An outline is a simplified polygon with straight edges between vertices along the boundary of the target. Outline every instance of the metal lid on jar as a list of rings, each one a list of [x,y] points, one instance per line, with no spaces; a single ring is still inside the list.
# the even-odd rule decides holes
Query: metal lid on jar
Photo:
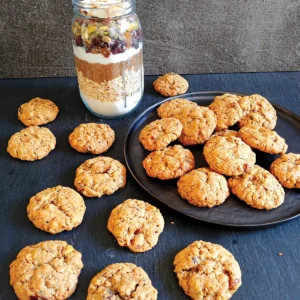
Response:
[[[80,15],[90,17],[98,18],[102,19],[107,18],[111,18],[125,15],[131,13],[135,7],[136,0],[73,0],[72,2],[74,8]]]

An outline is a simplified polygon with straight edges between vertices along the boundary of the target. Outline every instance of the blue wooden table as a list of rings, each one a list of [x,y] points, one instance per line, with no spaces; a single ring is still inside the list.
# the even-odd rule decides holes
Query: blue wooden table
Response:
[[[153,284],[159,291],[159,300],[188,299],[179,286],[172,265],[175,254],[195,240],[202,240],[220,244],[233,253],[240,264],[243,276],[243,285],[234,296],[234,300],[300,300],[300,218],[275,227],[249,231],[217,227],[190,219],[169,209],[143,191],[129,174],[127,186],[113,195],[97,199],[86,199],[87,212],[81,226],[70,232],[53,236],[35,228],[27,218],[26,207],[31,196],[46,188],[58,185],[73,187],[76,167],[93,156],[76,153],[68,144],[68,135],[80,123],[101,121],[88,112],[79,98],[76,79],[72,78],[55,79],[0,80],[0,180],[1,184],[0,227],[0,300],[13,300],[17,298],[9,284],[9,265],[24,246],[52,239],[66,240],[83,253],[84,268],[81,274],[77,290],[71,299],[85,300],[89,283],[93,276],[109,264],[117,262],[132,262],[144,268],[152,280]],[[48,157],[40,161],[31,163],[18,161],[10,157],[6,151],[7,141],[12,134],[24,128],[17,118],[17,108],[23,103],[37,96],[51,99],[60,107],[60,114],[57,120],[46,126],[57,136],[57,147]],[[231,91],[248,94],[258,93],[300,115],[300,72],[288,73],[203,75],[185,76],[190,84],[189,92],[218,90]],[[114,207],[129,198],[145,200],[160,208],[165,219],[166,226],[157,246],[149,252],[142,254],[135,254],[124,248],[119,247],[116,241],[106,228],[107,221],[111,211]],[[124,163],[123,147],[125,136],[130,125],[139,114],[151,105],[164,98],[153,92],[152,83],[155,77],[147,76],[146,81],[144,98],[137,111],[125,119],[104,121],[116,131],[116,143],[106,154]]]

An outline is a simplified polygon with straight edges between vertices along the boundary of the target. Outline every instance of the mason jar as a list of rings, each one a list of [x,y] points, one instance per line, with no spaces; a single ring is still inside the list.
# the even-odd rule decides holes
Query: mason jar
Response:
[[[97,116],[103,118],[114,118],[126,115],[135,109],[139,104],[143,95],[144,86],[143,50],[142,31],[140,22],[136,12],[136,0],[73,0],[73,6],[74,16],[72,28],[73,36],[73,46],[75,57],[75,62],[81,98],[88,109]]]

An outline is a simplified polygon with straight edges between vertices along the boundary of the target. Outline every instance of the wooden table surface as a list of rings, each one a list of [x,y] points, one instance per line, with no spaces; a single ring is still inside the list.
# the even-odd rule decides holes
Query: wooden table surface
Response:
[[[58,185],[73,187],[76,167],[93,156],[77,153],[68,144],[68,135],[77,125],[87,122],[106,122],[116,131],[116,143],[106,154],[125,163],[123,152],[124,139],[130,125],[139,114],[151,105],[164,98],[153,92],[152,83],[155,77],[147,76],[145,85],[146,89],[142,102],[137,111],[127,118],[107,121],[98,119],[88,112],[80,99],[75,78],[4,80],[0,80],[0,180],[1,184],[0,227],[0,300],[15,300],[16,296],[9,284],[9,265],[23,247],[43,241],[57,239],[67,241],[83,254],[84,265],[76,292],[70,299],[86,299],[88,284],[93,276],[109,264],[120,262],[131,262],[143,267],[152,280],[153,284],[159,291],[159,300],[188,299],[180,288],[172,266],[173,260],[177,252],[196,240],[202,240],[220,244],[233,253],[240,264],[243,276],[243,285],[234,296],[234,300],[300,300],[300,218],[275,227],[249,231],[218,227],[196,221],[173,211],[148,195],[129,174],[127,186],[111,196],[106,196],[100,199],[86,199],[87,210],[83,223],[75,230],[53,236],[35,228],[27,218],[26,207],[31,196],[44,189]],[[218,90],[239,92],[247,94],[258,93],[300,115],[300,73],[294,73],[187,75],[190,85],[189,92]],[[24,128],[17,118],[17,108],[23,103],[37,96],[53,100],[60,108],[59,118],[46,126],[57,136],[57,148],[46,158],[37,162],[21,162],[10,157],[6,152],[7,142],[12,134]],[[106,228],[107,221],[111,211],[114,207],[128,198],[145,200],[158,207],[164,216],[166,225],[157,245],[153,250],[143,254],[134,254],[127,249],[119,247],[116,241]]]

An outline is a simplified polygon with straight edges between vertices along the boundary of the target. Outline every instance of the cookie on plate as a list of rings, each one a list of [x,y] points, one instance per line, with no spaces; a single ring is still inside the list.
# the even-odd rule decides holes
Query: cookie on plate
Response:
[[[230,299],[242,284],[241,275],[241,271],[238,263],[230,252],[221,246],[207,242],[201,241],[196,241],[177,254],[174,261],[175,272],[179,281],[179,284],[187,295],[193,299],[198,300],[210,299],[214,300],[219,299],[225,300]]]
[[[275,131],[272,131],[263,127],[252,125],[250,126],[245,126],[240,129],[240,135],[242,140],[251,147],[270,154],[283,154],[287,152],[288,146],[283,138],[278,135]]]
[[[276,111],[269,101],[265,98],[257,94],[243,97],[239,100],[239,103],[244,112],[244,115],[239,122],[240,127],[242,127],[250,125],[254,125],[261,126],[267,129],[273,130],[275,128],[277,120],[277,116]]]
[[[261,209],[270,210],[278,207],[284,202],[284,198],[285,194],[284,190],[280,184],[274,176],[268,171],[257,165],[255,165],[251,170],[246,172],[239,176],[234,176],[228,180],[228,184],[233,194],[234,194],[241,200],[245,202],[252,207],[257,209]]]
[[[300,189],[300,154],[289,153],[283,155],[272,163],[270,169],[271,172],[277,179],[281,184],[283,186],[289,189],[297,188]]]
[[[165,102],[159,106],[157,110],[158,116],[161,118],[166,118],[175,117],[179,115],[188,115],[191,111],[193,109],[197,107],[198,107],[197,103],[191,101],[183,98],[177,98],[179,99],[174,99],[170,101]]]
[[[153,300],[157,300],[157,290],[153,286],[149,277],[143,269],[131,263],[117,263],[108,266],[93,278],[89,286],[87,300],[112,299],[120,299],[135,300],[133,299]]]
[[[163,180],[174,179],[179,177],[187,173],[195,168],[195,160],[193,155],[191,151],[186,149],[179,145],[174,145],[161,150],[150,153],[143,161],[143,166],[146,171],[148,176],[159,179]]]
[[[134,252],[145,252],[153,248],[157,243],[160,235],[164,228],[164,220],[159,210],[155,207],[143,201],[132,199],[130,199],[114,208],[109,218],[107,228],[113,234],[117,240],[119,245],[123,247],[127,247]]]
[[[229,176],[239,175],[253,167],[256,161],[256,156],[252,149],[239,138],[234,136],[214,136],[205,144],[203,153],[206,160],[212,170],[221,174]]]
[[[215,114],[211,110],[206,107],[197,106],[189,111],[188,115],[185,112],[178,115],[177,117],[181,122],[183,126],[182,132],[178,139],[183,146],[191,146],[205,143],[209,139],[213,133],[216,127],[216,118]]]
[[[26,126],[38,126],[46,124],[55,120],[59,112],[58,107],[50,100],[43,99],[39,98],[35,98],[20,106],[18,110],[18,117],[21,122]]]
[[[217,123],[216,130],[218,131],[226,129],[231,126],[235,125],[242,117],[243,115],[243,111],[240,105],[239,104],[239,100],[243,97],[232,94],[226,94],[219,96],[215,97],[214,101],[209,105],[209,109],[211,109],[215,114],[217,119]]]
[[[175,96],[186,93],[187,89],[188,90],[189,86],[188,82],[181,76],[177,74],[173,73],[169,73],[159,77],[159,78],[154,81],[153,85],[155,90],[159,93],[166,97],[170,97]]]
[[[100,156],[96,158],[88,160],[78,167],[76,171],[76,177],[74,183],[76,189],[86,197],[101,197],[104,195],[110,195],[126,185],[126,168],[118,161],[109,157]]]
[[[86,207],[83,199],[80,194],[68,187],[56,186],[57,187],[49,188],[40,192],[31,198],[28,206],[27,207],[28,218],[36,227],[52,234],[56,234],[66,230],[69,231],[81,224],[86,210]]]
[[[76,288],[79,276],[83,267],[82,259],[82,255],[71,246],[64,241],[48,241],[29,246],[20,251],[15,261],[10,264],[10,283],[13,287],[17,296],[21,300],[36,299],[63,300],[69,298],[74,292]]]
[[[139,140],[145,148],[149,151],[161,150],[165,148],[172,142],[176,140],[180,135],[182,131],[182,126],[181,122],[177,119],[173,118],[162,118],[164,119],[157,120],[151,123],[144,127],[139,136]]]
[[[219,131],[213,134],[212,137],[216,136],[227,137],[233,137],[240,138],[240,133],[237,131],[226,129],[228,130],[225,130]]]
[[[32,161],[39,160],[45,157],[55,148],[56,144],[56,138],[48,128],[44,128],[33,126],[22,130],[11,137],[8,143],[7,152],[13,157],[22,160],[28,161]]]
[[[81,124],[70,134],[69,138],[69,142],[72,148],[73,148],[79,152],[84,153],[101,154],[107,151],[113,144],[115,140],[115,133],[113,129],[109,125],[103,124],[91,123],[86,124]]]
[[[207,207],[211,208],[217,205],[221,204],[227,199],[230,194],[226,178],[222,175],[219,174],[212,171],[208,168],[201,168],[190,171],[188,174],[182,176],[177,183],[178,191],[182,198],[186,200],[193,205],[201,207]]]

